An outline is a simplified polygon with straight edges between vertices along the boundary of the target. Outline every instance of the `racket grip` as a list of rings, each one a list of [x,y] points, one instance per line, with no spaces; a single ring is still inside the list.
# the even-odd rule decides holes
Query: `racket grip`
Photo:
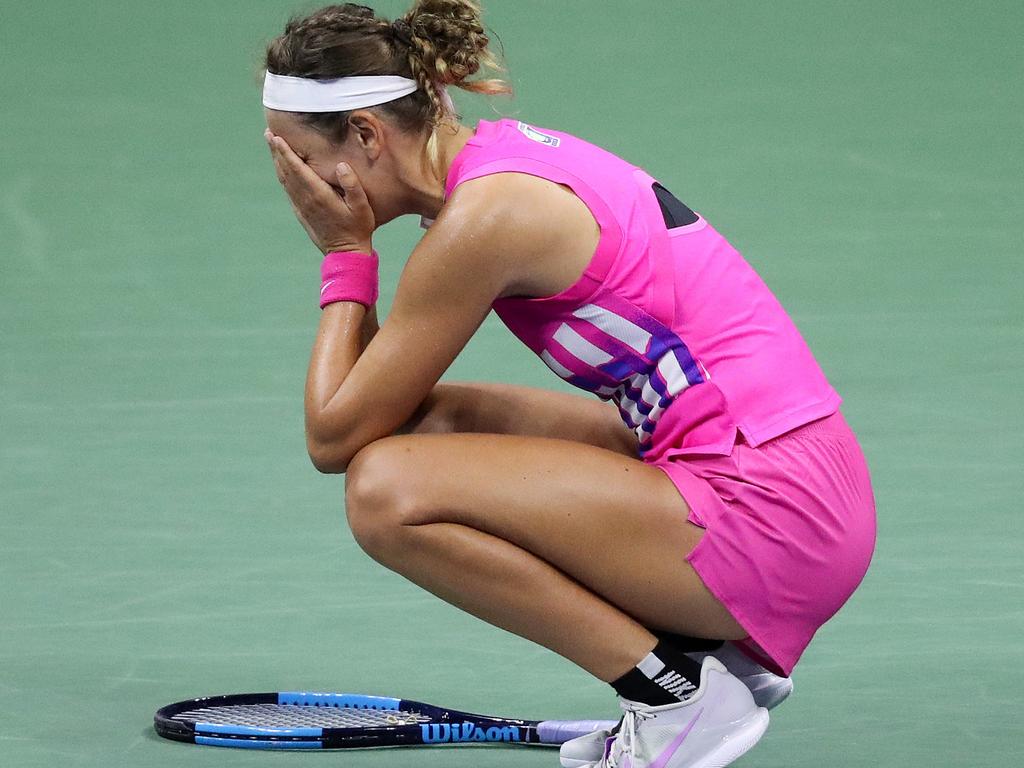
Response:
[[[537,734],[541,743],[550,744],[561,744],[574,738],[592,733],[599,730],[609,730],[615,727],[618,721],[610,720],[586,720],[582,721],[543,721],[537,724]]]

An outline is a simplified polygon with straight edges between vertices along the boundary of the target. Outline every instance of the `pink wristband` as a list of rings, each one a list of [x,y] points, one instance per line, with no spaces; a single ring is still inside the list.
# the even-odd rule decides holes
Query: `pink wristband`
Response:
[[[369,308],[374,305],[378,297],[378,256],[375,250],[372,254],[356,252],[330,252],[325,255],[321,265],[320,307],[340,301],[351,301],[359,303]]]

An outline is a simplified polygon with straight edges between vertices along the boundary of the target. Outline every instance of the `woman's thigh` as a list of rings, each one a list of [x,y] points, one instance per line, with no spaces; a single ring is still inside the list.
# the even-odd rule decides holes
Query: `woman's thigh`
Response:
[[[513,543],[547,561],[650,628],[708,637],[737,639],[747,635],[707,589],[685,558],[703,536],[703,530],[687,521],[688,507],[670,480],[661,471],[618,453],[578,442],[548,438],[487,434],[420,434],[384,438],[363,449],[348,467],[347,492],[350,521],[356,536],[386,537],[395,527],[453,523],[471,527]]]
[[[515,385],[473,382],[445,382],[437,385],[403,432],[408,433],[466,433],[511,434],[562,439],[597,446],[628,456],[637,456],[637,438],[623,423],[615,406],[595,398]]]

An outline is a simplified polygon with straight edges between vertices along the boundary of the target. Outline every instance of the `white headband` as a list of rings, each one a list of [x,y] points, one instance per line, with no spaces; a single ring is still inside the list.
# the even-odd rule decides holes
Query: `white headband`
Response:
[[[415,80],[398,76],[355,76],[326,80],[319,80],[273,74],[268,71],[265,78],[263,94],[263,105],[270,109],[289,112],[317,113],[342,112],[374,106],[401,98],[416,91],[419,86]]]

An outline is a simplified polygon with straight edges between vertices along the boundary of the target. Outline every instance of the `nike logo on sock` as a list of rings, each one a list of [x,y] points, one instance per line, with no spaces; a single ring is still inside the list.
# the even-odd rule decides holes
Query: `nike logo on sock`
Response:
[[[676,672],[670,671],[653,681],[665,690],[678,698],[682,698],[691,693],[697,690],[696,686],[684,677]]]

